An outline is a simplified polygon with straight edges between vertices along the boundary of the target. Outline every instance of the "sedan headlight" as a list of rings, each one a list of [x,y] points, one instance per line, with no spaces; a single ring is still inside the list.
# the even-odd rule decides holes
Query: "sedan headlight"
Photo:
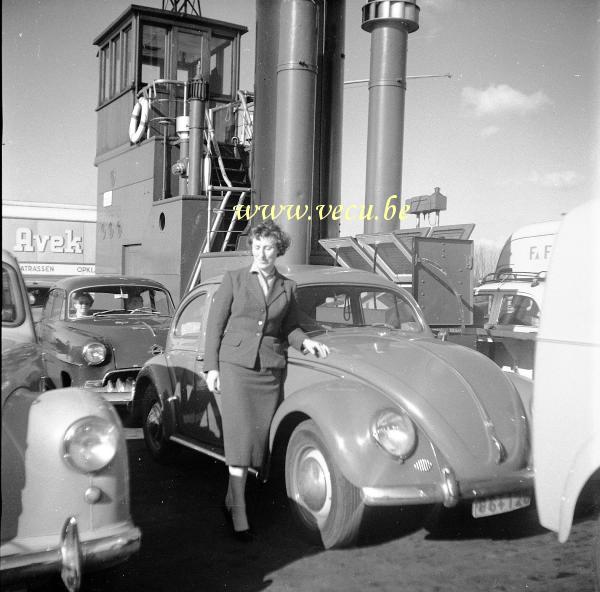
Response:
[[[371,432],[374,439],[384,450],[395,458],[404,460],[414,451],[417,442],[417,438],[415,426],[406,414],[393,410],[386,410],[379,413],[375,418],[373,422]]]
[[[94,416],[88,416],[73,423],[67,430],[64,437],[64,457],[76,470],[87,473],[99,471],[109,464],[115,456],[119,442],[119,429],[117,425],[103,418]]]
[[[106,358],[107,354],[107,349],[105,345],[101,343],[97,342],[92,342],[85,345],[82,351],[84,360],[90,365],[98,365],[104,362]]]

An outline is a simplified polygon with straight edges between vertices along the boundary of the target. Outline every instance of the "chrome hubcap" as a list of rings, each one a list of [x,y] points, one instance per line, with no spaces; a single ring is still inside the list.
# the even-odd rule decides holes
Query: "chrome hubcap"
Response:
[[[320,526],[327,518],[331,509],[331,498],[332,494],[331,477],[325,458],[319,450],[314,448],[306,449],[299,455],[294,477],[295,477],[296,501],[310,511]]]

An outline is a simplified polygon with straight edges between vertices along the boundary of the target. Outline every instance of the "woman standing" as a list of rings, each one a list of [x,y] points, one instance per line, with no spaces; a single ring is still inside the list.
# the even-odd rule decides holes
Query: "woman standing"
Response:
[[[249,239],[254,260],[251,266],[225,273],[222,283],[215,297],[208,320],[205,357],[208,388],[214,392],[222,392],[222,416],[225,454],[229,472],[229,483],[225,503],[225,510],[231,518],[235,537],[246,542],[252,538],[248,523],[245,502],[245,486],[249,467],[261,468],[266,458],[270,425],[275,411],[283,396],[283,385],[287,360],[286,349],[288,343],[300,351],[308,352],[318,357],[326,357],[330,351],[326,345],[308,338],[300,328],[297,319],[296,287],[294,282],[279,273],[275,266],[276,258],[285,253],[290,244],[289,238],[275,223],[263,223],[250,230]]]

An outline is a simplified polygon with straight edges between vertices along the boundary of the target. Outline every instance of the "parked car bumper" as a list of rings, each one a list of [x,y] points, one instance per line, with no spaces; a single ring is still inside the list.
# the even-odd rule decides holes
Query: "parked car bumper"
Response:
[[[139,368],[130,369],[114,370],[106,374],[102,379],[90,380],[86,380],[83,387],[100,395],[106,400],[114,405],[126,405],[131,403],[134,399],[135,387],[135,381],[139,372]]]
[[[388,487],[362,487],[362,493],[364,504],[371,506],[386,506],[442,503],[445,507],[452,507],[456,505],[462,500],[471,500],[485,498],[491,496],[521,492],[533,492],[533,470],[528,468],[515,472],[504,478],[495,478],[487,480],[474,480],[458,481],[451,469],[442,470],[443,482],[425,485]]]
[[[141,531],[129,521],[94,531],[94,539],[82,539],[78,533],[75,518],[70,518],[66,521],[61,540],[57,543],[54,536],[51,544],[46,540],[51,537],[37,537],[33,540],[22,539],[11,541],[3,546],[0,562],[0,572],[3,584],[28,580],[37,576],[56,574],[60,573],[63,577],[77,577],[80,581],[82,570],[91,571],[95,569],[108,567],[126,560],[139,549],[141,541]],[[78,585],[74,585],[72,589],[78,589]]]

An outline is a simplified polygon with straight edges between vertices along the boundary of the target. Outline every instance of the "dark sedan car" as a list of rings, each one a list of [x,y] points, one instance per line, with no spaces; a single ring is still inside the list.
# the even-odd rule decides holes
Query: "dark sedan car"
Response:
[[[66,278],[55,283],[51,290],[37,329],[39,339],[46,357],[49,377],[55,387],[79,386],[98,392],[114,404],[126,404],[131,401],[136,378],[140,368],[147,359],[164,347],[174,307],[170,293],[162,284],[150,279],[104,275]]]

